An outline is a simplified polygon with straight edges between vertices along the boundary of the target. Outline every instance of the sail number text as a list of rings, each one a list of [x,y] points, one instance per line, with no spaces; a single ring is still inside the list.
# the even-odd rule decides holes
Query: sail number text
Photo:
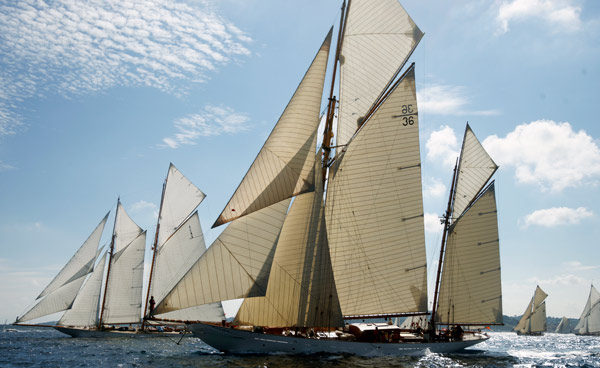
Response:
[[[391,117],[396,118],[401,118],[403,122],[402,123],[403,126],[414,125],[415,122],[414,117],[418,114],[414,111],[412,103],[407,105],[402,105],[402,115],[395,115]]]

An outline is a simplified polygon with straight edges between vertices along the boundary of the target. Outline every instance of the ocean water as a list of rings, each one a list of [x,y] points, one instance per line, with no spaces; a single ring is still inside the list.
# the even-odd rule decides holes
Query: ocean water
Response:
[[[447,355],[430,354],[417,357],[398,357],[368,358],[344,355],[287,356],[283,355],[261,356],[233,356],[221,354],[198,339],[185,336],[178,345],[179,338],[148,338],[108,339],[104,340],[71,338],[52,329],[42,328],[19,328],[17,332],[0,332],[0,367],[212,367],[361,367],[587,367],[600,367],[600,337],[583,337],[570,334],[564,335],[549,333],[541,337],[524,337],[508,332],[490,333],[491,339],[459,354]]]

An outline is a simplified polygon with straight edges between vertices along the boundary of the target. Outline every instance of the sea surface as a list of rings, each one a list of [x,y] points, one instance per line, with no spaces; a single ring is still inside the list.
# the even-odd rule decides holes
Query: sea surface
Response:
[[[369,358],[346,355],[329,355],[291,356],[280,355],[262,356],[234,356],[221,354],[198,339],[185,336],[178,345],[179,338],[133,338],[104,340],[72,338],[52,329],[18,327],[16,332],[0,331],[0,367],[212,367],[361,367],[554,367],[600,367],[600,337],[583,337],[570,334],[564,335],[549,333],[541,337],[522,337],[510,332],[491,332],[489,340],[459,354],[447,355],[430,354],[416,357],[399,357]]]

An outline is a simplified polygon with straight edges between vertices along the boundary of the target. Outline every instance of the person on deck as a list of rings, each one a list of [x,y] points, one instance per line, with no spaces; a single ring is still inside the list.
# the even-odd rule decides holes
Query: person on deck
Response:
[[[153,296],[152,295],[149,301],[149,313],[151,316],[155,307],[155,301]]]

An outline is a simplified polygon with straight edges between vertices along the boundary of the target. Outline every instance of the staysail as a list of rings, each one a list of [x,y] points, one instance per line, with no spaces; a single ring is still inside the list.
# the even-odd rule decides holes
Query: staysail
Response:
[[[105,268],[107,253],[105,252],[99,263],[96,266],[90,277],[83,286],[74,301],[72,307],[65,312],[59,321],[58,325],[69,326],[95,326],[98,322],[98,316],[100,304],[100,296]]]
[[[300,195],[295,198],[287,216],[280,235],[271,268],[266,296],[245,299],[233,323],[246,325],[265,326],[312,327],[316,326],[338,327],[344,324],[342,317],[334,281],[325,227],[322,186],[318,185],[315,192]],[[315,170],[316,182],[321,182],[321,169]]]
[[[98,247],[102,233],[108,217],[108,212],[88,238],[67,263],[38,297],[38,303],[28,310],[24,315],[17,319],[17,322],[22,322],[65,310],[70,308],[77,294],[87,275],[92,272],[96,260],[98,255]]]
[[[93,269],[93,265],[97,257],[97,250],[109,213],[107,213],[88,238],[62,269],[41,293],[36,299],[38,299],[52,292],[62,286],[89,273]]]
[[[288,199],[233,221],[219,236],[208,249],[169,293],[162,302],[157,304],[154,314],[159,314],[200,305],[250,296],[263,296],[266,291],[269,273],[277,240],[290,203]]]
[[[330,31],[288,105],[244,178],[230,200],[213,226],[218,226],[296,195],[314,190],[314,152],[316,145],[317,131],[321,101],[332,32]]]
[[[427,313],[426,264],[418,121],[414,70],[412,66],[388,97],[352,140],[333,166],[327,191],[326,212],[327,232],[335,280],[343,316],[371,315],[416,312]]]
[[[340,100],[339,117],[336,140],[337,145],[345,145],[356,132],[359,124],[386,87],[400,71],[422,38],[423,34],[397,0],[387,0],[374,2],[370,0],[352,0],[349,4],[340,59]]]

